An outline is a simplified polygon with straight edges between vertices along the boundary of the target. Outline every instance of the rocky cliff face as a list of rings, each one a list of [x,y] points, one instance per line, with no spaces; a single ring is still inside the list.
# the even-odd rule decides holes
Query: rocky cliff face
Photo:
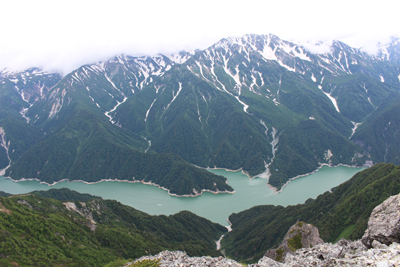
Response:
[[[362,238],[362,243],[369,248],[376,246],[374,243],[378,242],[389,246],[392,242],[400,243],[400,194],[395,196],[391,196],[380,205],[375,208],[372,212],[368,222],[368,228]]]

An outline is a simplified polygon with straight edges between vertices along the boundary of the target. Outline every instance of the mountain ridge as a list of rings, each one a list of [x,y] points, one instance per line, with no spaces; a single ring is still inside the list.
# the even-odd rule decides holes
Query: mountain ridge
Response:
[[[5,139],[12,142],[8,150],[0,148],[0,166],[7,167],[11,158],[11,166],[6,172],[11,178],[28,177],[27,173],[15,176],[17,160],[27,163],[50,140],[49,136],[81,127],[86,123],[75,116],[72,128],[68,128],[68,113],[75,110],[86,113],[102,128],[107,129],[107,143],[112,147],[121,142],[112,138],[124,136],[122,144],[140,153],[136,161],[150,154],[177,155],[184,161],[204,168],[209,167],[240,169],[250,177],[260,175],[269,176],[269,184],[279,190],[290,178],[312,172],[322,164],[338,165],[345,164],[358,166],[384,160],[381,156],[376,156],[378,148],[366,149],[371,142],[367,136],[356,135],[365,123],[373,123],[366,119],[385,103],[384,99],[399,94],[400,76],[400,66],[396,65],[396,43],[386,49],[391,56],[370,56],[339,41],[333,41],[330,53],[314,54],[302,46],[282,40],[273,35],[252,35],[234,38],[225,38],[204,50],[197,50],[192,53],[183,52],[175,56],[135,57],[120,55],[103,62],[85,65],[63,77],[50,76],[54,84],[51,88],[43,87],[43,82],[37,79],[31,87],[37,91],[30,104],[26,102],[25,92],[14,88],[25,75],[1,72],[1,92],[14,95],[13,108],[8,97],[0,97],[7,102],[0,111],[0,124],[5,130]],[[23,135],[11,141],[10,118],[25,120],[28,124],[17,127],[34,128],[38,131],[36,153]],[[54,173],[53,181],[65,178],[61,173],[66,168],[61,168],[59,173]],[[79,145],[65,144],[71,148],[76,147],[71,155],[78,154]],[[31,71],[29,76],[47,76],[39,71]],[[85,159],[84,164],[99,164],[100,157],[97,162]],[[396,160],[400,155],[392,152],[390,159]],[[38,172],[44,171],[37,163],[33,168]],[[173,183],[171,179],[167,184],[159,185],[168,188]],[[56,158],[53,151],[42,162],[48,161],[51,154]],[[185,189],[186,195],[194,190]],[[116,127],[104,126],[108,122]],[[13,147],[19,143],[18,151]],[[196,191],[206,188],[195,187]],[[79,143],[84,142],[78,136]],[[127,177],[116,177],[123,180]]]

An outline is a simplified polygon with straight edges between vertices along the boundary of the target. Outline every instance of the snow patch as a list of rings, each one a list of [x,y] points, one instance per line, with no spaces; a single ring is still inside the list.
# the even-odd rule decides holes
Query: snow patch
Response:
[[[359,125],[361,125],[361,123],[357,123],[353,121],[352,122],[354,126],[352,130],[352,133],[350,137],[349,136],[349,140],[355,133]]]
[[[279,60],[276,61],[283,67],[290,71],[295,72],[296,72],[295,68],[292,68],[286,65],[282,62]]]
[[[239,86],[241,85],[239,77],[239,73],[238,66],[235,68],[236,72],[236,74],[234,75],[231,74],[230,69],[229,71],[227,64],[228,66],[228,61],[224,56],[224,69],[227,74],[232,77],[238,87]]]
[[[118,107],[120,105],[124,103],[127,99],[127,97],[124,97],[123,101],[121,102],[117,101],[117,105],[112,109],[109,111],[105,112],[105,114],[109,119],[109,120],[112,124],[116,123],[112,120],[114,118],[109,114],[115,111]]]
[[[277,144],[278,146],[279,140],[279,135],[277,135],[278,132],[276,128],[272,127],[272,131],[271,134],[272,140],[270,143],[272,147],[272,157],[270,163],[265,163],[265,166],[266,170],[263,174],[267,177],[265,178],[269,178],[271,174],[269,168],[269,167],[273,162],[275,158],[276,152],[278,149]],[[263,121],[261,119],[261,123],[266,129],[265,133],[267,136],[268,138],[268,129]]]
[[[188,60],[191,56],[192,53],[195,54],[194,53],[193,51],[190,55],[187,54],[183,55],[179,53],[178,53],[167,55],[168,58],[172,61],[179,64],[182,64]]]
[[[26,120],[29,125],[30,118],[26,116],[26,112],[30,109],[28,108],[23,108],[20,112],[21,116],[26,119]]]
[[[262,119],[261,118],[260,123],[264,126],[265,130],[265,133],[268,137],[268,128],[265,123],[264,123]]]
[[[210,81],[204,76],[203,72],[203,68],[201,64],[199,62],[195,61],[199,68],[200,73],[203,78],[208,81]]]
[[[311,63],[311,59],[307,56],[305,52],[302,48],[295,46],[290,46],[289,44],[281,42],[281,46],[284,51],[290,55],[294,57],[297,57],[303,60],[310,61]],[[297,47],[299,51],[300,49],[300,52],[299,53],[296,49]]]
[[[329,94],[325,92],[322,90],[322,86],[319,85],[318,88],[321,89],[321,90],[331,101],[335,108],[338,113],[340,113],[340,112],[336,99]]]
[[[256,82],[256,77],[255,79],[253,72],[251,75],[251,83],[249,87],[249,90],[254,93],[255,93],[254,89],[253,87],[257,85]]]
[[[276,55],[275,54],[276,48],[273,50],[270,46],[266,45],[266,47],[265,45],[263,51],[260,52],[260,53],[264,58],[268,60],[272,60],[276,61],[277,59]]]
[[[173,98],[170,103],[169,103],[165,109],[166,111],[169,107],[175,100],[180,93],[182,89],[182,84],[183,83],[179,82],[179,88],[175,96],[175,92],[174,91],[172,92],[173,96]]]
[[[316,82],[317,81],[313,73],[312,74],[311,78],[313,82]]]
[[[146,115],[144,120],[146,123],[148,115],[153,105],[156,100],[155,98],[154,100],[151,104],[149,108],[146,113]]]
[[[148,140],[146,137],[142,136],[141,137],[143,138],[147,141],[149,146],[148,147],[145,151],[146,154],[149,149],[150,149],[151,145],[151,140]]]
[[[0,171],[0,176],[5,174],[5,170],[11,165],[11,160],[9,156],[9,153],[10,141],[6,142],[5,135],[6,134],[3,128],[1,126],[0,129],[0,133],[1,141],[0,146],[4,148],[6,150],[6,154],[9,161],[9,165],[5,168],[1,170]]]
[[[55,101],[52,106],[50,111],[49,114],[48,118],[50,119],[51,118],[60,111],[62,107],[64,102],[64,98],[66,94],[66,90],[64,88],[63,91],[61,93],[61,97],[56,98]],[[59,89],[58,89],[54,91],[56,92],[54,93],[58,93]]]
[[[261,84],[260,87],[264,86],[265,83],[261,73],[260,72],[256,72],[254,73],[258,73],[259,76],[261,80]],[[268,88],[267,90],[269,91]]]

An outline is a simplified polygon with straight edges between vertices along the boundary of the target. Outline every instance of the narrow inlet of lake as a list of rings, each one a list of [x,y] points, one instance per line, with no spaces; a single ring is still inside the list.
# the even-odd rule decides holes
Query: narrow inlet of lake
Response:
[[[228,183],[237,191],[233,194],[222,193],[217,195],[206,191],[199,197],[172,197],[166,191],[154,186],[137,183],[115,182],[102,182],[90,185],[80,182],[61,182],[51,187],[36,181],[30,181],[14,182],[0,175],[0,190],[12,194],[20,194],[38,190],[47,190],[51,188],[67,188],[80,192],[100,196],[105,199],[114,199],[120,202],[152,215],[170,215],[183,210],[187,210],[212,221],[228,226],[227,218],[232,213],[236,213],[254,206],[267,204],[287,206],[303,203],[309,198],[315,198],[319,195],[346,181],[363,169],[343,166],[333,167],[324,166],[315,173],[293,180],[279,193],[273,192],[267,185],[267,178],[255,178],[251,180],[239,171],[235,172],[223,170],[208,170],[214,173],[224,176],[228,179]]]

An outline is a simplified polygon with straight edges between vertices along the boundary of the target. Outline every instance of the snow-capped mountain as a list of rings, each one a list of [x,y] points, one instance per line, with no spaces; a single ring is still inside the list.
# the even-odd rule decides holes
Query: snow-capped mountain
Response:
[[[386,44],[379,44],[378,48],[378,52],[376,57],[383,61],[388,61],[397,65],[400,65],[400,38],[398,37],[392,37],[390,42]]]
[[[400,67],[397,62],[398,54],[398,41],[394,40],[391,45],[381,48],[381,54],[373,56],[338,41],[333,42],[329,52],[322,54],[312,53],[303,46],[279,39],[276,35],[250,35],[223,39],[207,49],[167,56],[135,57],[120,55],[103,62],[85,65],[62,78],[54,74],[47,76],[35,70],[13,75],[1,72],[2,92],[16,93],[19,97],[18,112],[24,110],[23,114],[29,126],[43,130],[47,135],[37,145],[35,153],[39,151],[55,134],[59,140],[63,131],[72,133],[84,127],[86,119],[79,122],[78,114],[96,121],[96,125],[74,141],[73,150],[68,153],[72,162],[60,167],[61,172],[54,171],[54,181],[67,176],[70,180],[75,157],[82,151],[79,145],[84,135],[89,150],[101,144],[87,140],[88,133],[99,126],[107,128],[107,140],[111,141],[110,148],[125,146],[141,153],[136,160],[149,154],[160,155],[177,155],[187,162],[203,167],[218,167],[232,169],[241,169],[252,176],[261,174],[268,177],[270,185],[280,188],[290,178],[313,171],[321,164],[339,164],[360,165],[383,161],[396,163],[399,157],[396,147],[398,138],[382,138],[390,143],[383,156],[366,129],[378,123],[373,114],[383,114],[399,104],[392,101],[400,92]],[[33,152],[21,150],[6,174],[17,178],[28,176],[21,171],[15,174],[17,166],[29,161]],[[38,163],[32,168],[39,173],[46,172],[46,167]],[[385,124],[398,125],[394,118],[388,119]],[[31,84],[29,78],[42,75],[43,81],[36,77]],[[395,137],[398,126],[390,127]],[[44,154],[40,162],[47,162]],[[115,178],[123,179],[126,173]],[[86,158],[81,162],[89,164]]]

